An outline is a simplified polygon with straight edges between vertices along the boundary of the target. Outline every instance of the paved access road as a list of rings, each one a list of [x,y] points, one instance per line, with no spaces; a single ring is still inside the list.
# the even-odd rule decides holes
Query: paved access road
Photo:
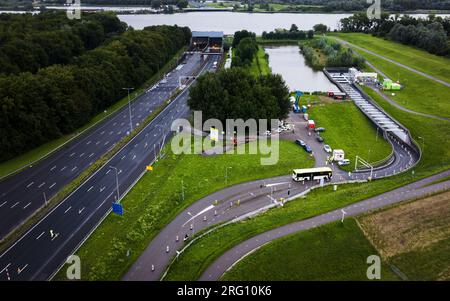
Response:
[[[365,52],[382,59],[401,67],[406,69],[417,74],[425,77],[448,87],[450,87],[450,83],[444,81],[426,73],[415,69],[403,64],[374,52],[362,47],[356,45],[339,38],[335,37],[332,37],[337,40],[341,43],[345,44],[349,46]]]
[[[312,182],[298,183],[293,181],[291,175],[277,177],[239,184],[216,192],[201,199],[194,203],[178,215],[155,237],[147,248],[125,275],[123,280],[159,280],[178,250],[182,249],[185,245],[183,241],[186,236],[190,237],[199,231],[218,224],[230,221],[236,218],[275,205],[280,198],[287,199],[295,195],[302,194],[318,182]],[[291,113],[288,122],[295,124],[295,132],[283,134],[284,138],[290,140],[301,139],[311,146],[317,166],[324,166],[327,155],[323,149],[323,144],[316,141],[315,134],[309,135],[306,126],[306,121],[300,117],[302,115]],[[377,177],[388,176],[408,168],[414,158],[403,148],[401,144],[393,143],[394,151],[394,160],[381,171],[376,171]],[[336,183],[351,180],[365,180],[369,175],[368,171],[350,175],[340,170],[335,166],[331,166],[334,171],[332,182]],[[299,152],[303,150],[299,145]]]
[[[271,230],[253,237],[237,245],[226,252],[212,263],[204,272],[199,280],[219,280],[222,275],[236,263],[251,252],[267,243],[279,238],[301,231],[307,230],[321,225],[342,219],[342,209],[345,213],[345,216],[354,216],[372,210],[403,201],[428,195],[435,192],[444,190],[450,188],[450,180],[435,184],[430,183],[450,175],[450,170],[443,172],[383,194],[319,215],[311,218],[290,224]]]
[[[45,198],[49,199],[65,185],[69,183],[104,154],[113,148],[115,144],[125,137],[130,130],[130,121],[129,106],[124,106],[121,110],[94,127],[86,133],[75,139],[40,162],[23,170],[19,173],[4,179],[0,182],[0,240],[16,227],[23,222],[38,209],[45,204]],[[134,128],[163,103],[178,87],[179,77],[191,74],[201,63],[201,59],[198,53],[187,58],[185,64],[180,65],[166,76],[163,80],[136,99],[131,104],[131,118]]]
[[[0,255],[0,280],[30,280],[47,280],[81,244],[110,211],[112,202],[116,200],[116,183],[115,170],[110,167],[117,168],[120,197],[126,192],[145,170],[145,166],[153,161],[159,152],[158,148],[169,138],[171,122],[177,118],[186,116],[190,112],[186,102],[188,97],[188,86],[187,88],[138,134],[109,160],[104,166],[99,169],[74,192],[64,200],[5,252]],[[213,70],[213,62],[218,59],[216,55],[207,56],[200,70],[202,72]]]

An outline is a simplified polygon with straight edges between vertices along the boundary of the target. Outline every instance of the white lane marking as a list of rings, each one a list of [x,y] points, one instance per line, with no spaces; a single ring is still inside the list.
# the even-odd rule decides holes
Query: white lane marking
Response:
[[[50,189],[56,185],[56,182],[54,183],[50,186],[49,185],[49,189]]]
[[[183,227],[192,220],[198,216],[210,210],[216,206],[213,205],[211,205],[205,208],[201,211],[200,212],[193,216],[182,225],[182,227]]]
[[[118,123],[116,122],[114,122],[113,125],[114,126]]]
[[[66,166],[65,166],[61,169],[59,170],[62,171],[66,169],[68,167]]]
[[[80,157],[79,155],[80,158],[84,156],[85,155],[84,151],[81,155],[80,153]]]
[[[109,142],[110,141],[106,141],[104,145],[107,145]]]
[[[42,237],[43,234],[44,236],[45,231],[43,231],[40,235],[36,237],[36,241],[37,240],[41,237]]]
[[[56,168],[56,165],[55,165],[49,170],[52,171]]]
[[[108,172],[107,170],[106,175],[112,170],[108,169]]]
[[[69,206],[64,212],[65,215],[71,208],[71,206]]]
[[[28,188],[34,184],[34,182],[32,182],[30,183],[26,186]]]
[[[13,208],[18,204],[20,203],[18,202],[17,202],[10,207],[12,209]]]
[[[106,199],[95,209],[97,210],[105,203],[107,199]]]
[[[37,187],[40,188],[44,185],[45,185],[45,182],[43,182]]]
[[[101,188],[100,191],[100,192],[104,191],[104,190],[106,187],[105,186]]]
[[[122,173],[122,172],[121,168],[118,172],[118,174]]]
[[[136,157],[136,156],[135,154],[132,158],[133,161]]]
[[[23,271],[25,270],[28,265],[27,263],[24,267],[20,268],[18,268],[18,274],[19,274]]]
[[[12,264],[10,263],[4,267],[0,272],[0,274],[4,272],[7,268],[8,270],[8,267]]]
[[[76,154],[75,153],[75,152],[72,153],[68,156],[71,157]]]
[[[72,172],[76,170],[77,168],[77,166],[76,166],[70,170],[72,171]]]
[[[137,143],[133,146],[136,147],[138,146],[138,143]]]
[[[99,141],[97,141],[96,144],[97,145],[101,142]]]
[[[85,144],[88,145],[93,141],[90,140]]]
[[[23,209],[26,209],[31,203],[30,201],[28,204],[23,207]]]
[[[104,131],[103,131],[99,134],[102,135],[106,132]]]
[[[1,205],[0,203],[0,208],[8,202],[6,201],[4,201]]]
[[[148,145],[147,141],[144,146],[145,149]]]
[[[83,208],[82,208],[78,210],[78,214],[81,214],[85,208],[84,206]]]
[[[127,156],[125,155],[121,157],[121,161],[122,160]]]
[[[56,233],[51,240],[52,241],[58,237],[59,235],[59,233]]]
[[[116,135],[119,135],[123,132],[120,131],[116,133],[118,134]]]
[[[109,135],[111,135],[115,132],[113,131],[111,131],[110,130]]]
[[[92,186],[86,191],[88,192],[94,187]]]
[[[90,158],[91,157],[95,154],[93,153],[91,153],[88,157]]]

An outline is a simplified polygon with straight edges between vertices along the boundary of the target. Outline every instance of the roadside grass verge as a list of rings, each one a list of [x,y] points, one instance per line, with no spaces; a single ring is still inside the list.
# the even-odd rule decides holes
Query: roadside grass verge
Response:
[[[375,162],[383,159],[389,156],[392,151],[391,145],[383,138],[381,129],[377,135],[376,128],[362,112],[357,108],[353,102],[335,102],[331,103],[314,105],[308,110],[309,118],[315,121],[317,127],[323,127],[327,130],[320,135],[325,139],[324,144],[329,144],[332,149],[343,149],[345,152],[345,157],[351,160],[351,164],[342,169],[349,171],[354,170],[354,162],[356,155],[360,156],[369,162]]]
[[[254,76],[267,75],[271,73],[271,70],[269,66],[267,54],[265,52],[263,47],[259,46],[258,45],[258,50],[256,54],[250,67],[250,73],[254,75]]]
[[[232,167],[228,171],[228,186],[247,181],[281,175],[289,174],[293,166],[311,167],[315,162],[293,143],[289,141],[280,141],[280,160],[276,165],[266,166],[260,164],[261,155],[256,154],[234,155],[227,154],[214,156],[192,155],[174,155],[170,149],[170,144],[165,147],[166,156],[154,165],[154,171],[146,174],[141,179],[122,201],[126,212],[124,216],[109,215],[80,249],[76,252],[81,259],[84,280],[119,280],[131,265],[135,261],[155,235],[181,211],[195,201],[213,192],[225,188],[225,167]],[[62,268],[55,278],[63,281],[65,273]],[[181,192],[182,179],[184,183],[184,201]],[[128,249],[131,255],[126,257]]]
[[[445,57],[437,56],[416,48],[373,36],[369,34],[359,33],[329,33],[330,36],[335,36],[356,45],[366,49],[380,54],[386,57],[438,78],[448,82],[450,82],[450,59]]]
[[[366,262],[368,256],[377,255],[377,252],[364,235],[353,218],[348,218],[343,222],[335,222],[275,240],[257,250],[243,259],[230,270],[224,274],[221,280],[244,281],[281,281],[304,280],[338,281],[353,280],[368,280],[366,273],[369,266]],[[390,269],[389,266],[382,262],[381,275],[381,280],[400,280]]]
[[[5,176],[19,171],[27,166],[44,158],[60,148],[64,144],[75,138],[84,132],[88,130],[107,118],[110,117],[118,111],[125,105],[128,103],[128,96],[126,96],[95,116],[85,125],[74,132],[63,136],[59,138],[46,143],[12,159],[0,163],[0,179]],[[137,89],[132,93],[130,93],[130,99],[134,99],[143,93],[147,87],[158,81],[164,74],[172,69],[176,64],[178,57],[184,52],[185,48],[183,48],[165,65],[154,75],[147,81],[143,84],[141,88]]]
[[[373,213],[364,215],[357,218],[363,231],[385,261],[396,266],[410,280],[450,280],[450,268],[448,264],[450,260],[450,205],[449,201],[450,191],[437,194],[377,211]]]

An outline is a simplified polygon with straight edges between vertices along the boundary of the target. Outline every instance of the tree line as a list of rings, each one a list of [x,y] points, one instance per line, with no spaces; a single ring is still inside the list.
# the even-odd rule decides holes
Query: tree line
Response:
[[[264,31],[262,34],[262,38],[264,39],[271,40],[285,40],[283,39],[297,40],[312,39],[314,36],[314,30],[310,30],[306,31],[300,30],[298,28],[295,24],[292,24],[290,29],[289,30],[285,29],[277,29],[273,31],[269,32]]]
[[[171,59],[176,52],[189,42],[191,34],[189,29],[175,26],[151,26],[138,31],[128,27],[122,34],[113,36],[97,47],[72,58],[70,64],[56,64],[38,69],[36,73],[23,72],[0,75],[0,161],[6,160],[51,140],[72,132],[85,124],[95,115],[126,95],[122,87],[137,87],[141,85]],[[23,28],[17,27],[16,31],[20,32]],[[34,17],[46,22],[37,15]],[[35,21],[36,27],[40,23]]]
[[[401,16],[391,16],[387,14],[383,14],[380,19],[369,19],[366,14],[360,13],[340,20],[341,31],[348,32],[363,32],[386,38],[423,49],[433,54],[442,55],[450,55],[450,43],[448,37],[450,34],[450,18],[431,15],[425,18],[415,18],[407,15]]]

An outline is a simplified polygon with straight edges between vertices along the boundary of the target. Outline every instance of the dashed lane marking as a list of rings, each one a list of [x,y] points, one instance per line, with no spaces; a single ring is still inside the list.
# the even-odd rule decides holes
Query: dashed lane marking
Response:
[[[29,183],[26,187],[28,188],[31,187],[34,183],[35,182],[33,182]]]
[[[65,215],[71,208],[71,206],[69,206],[64,212]]]
[[[43,182],[37,187],[40,188],[44,185],[45,185],[45,182]]]
[[[11,206],[10,209],[14,209],[12,208],[16,207],[16,205],[17,205],[21,202],[17,202]]]
[[[56,182],[54,183],[50,186],[49,185],[49,189],[53,188],[56,184]]]
[[[42,234],[43,236],[45,232],[44,230],[41,234],[36,237],[36,241],[37,240],[41,237],[42,237]]]
[[[24,206],[23,209],[25,209],[32,203],[30,202]]]

